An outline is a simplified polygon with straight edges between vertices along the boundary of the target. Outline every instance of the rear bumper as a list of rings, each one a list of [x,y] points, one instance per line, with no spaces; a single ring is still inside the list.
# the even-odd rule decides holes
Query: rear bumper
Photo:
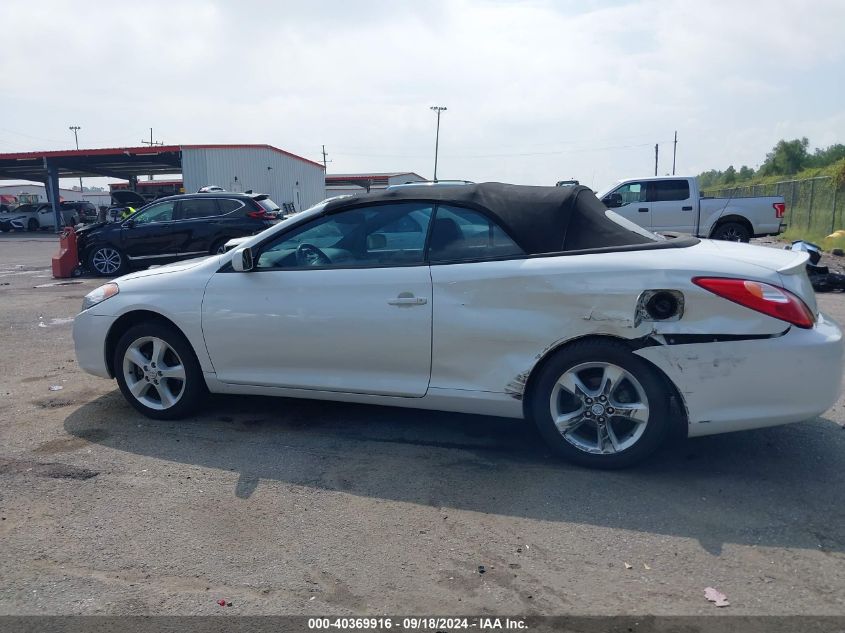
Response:
[[[842,333],[836,323],[821,315],[815,326],[808,330],[793,327],[785,335],[772,339],[651,347],[636,352],[656,365],[671,379],[680,392],[687,410],[689,423],[688,436],[697,436],[772,426],[810,419],[823,413],[835,403],[841,391],[844,351]]]
[[[73,337],[78,366],[88,373],[104,378],[112,378],[106,359],[106,339],[109,331],[117,317],[94,315],[87,311],[81,313],[75,318],[73,328]]]

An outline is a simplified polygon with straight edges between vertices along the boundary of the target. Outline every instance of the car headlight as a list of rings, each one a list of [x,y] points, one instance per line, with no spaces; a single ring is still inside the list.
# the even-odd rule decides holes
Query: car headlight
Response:
[[[84,311],[94,306],[119,293],[119,288],[116,283],[110,282],[97,288],[85,296],[83,300],[82,309]]]

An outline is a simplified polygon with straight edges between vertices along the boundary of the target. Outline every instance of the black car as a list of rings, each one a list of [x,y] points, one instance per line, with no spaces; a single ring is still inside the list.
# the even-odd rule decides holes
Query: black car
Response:
[[[98,211],[97,207],[89,201],[67,201],[60,204],[64,219],[68,226],[74,226],[80,223],[92,223],[97,221]]]
[[[179,195],[159,199],[143,207],[122,221],[101,223],[83,227],[77,231],[79,257],[82,264],[95,274],[106,276],[118,276],[133,268],[165,263],[224,251],[224,243],[232,238],[247,236],[260,232],[274,223],[279,207],[265,194],[245,194],[224,192]]]

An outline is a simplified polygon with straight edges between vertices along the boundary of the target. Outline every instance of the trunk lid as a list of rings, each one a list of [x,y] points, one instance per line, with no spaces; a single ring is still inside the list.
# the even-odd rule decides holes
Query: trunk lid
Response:
[[[818,309],[815,294],[806,271],[806,266],[809,256],[806,252],[802,252],[759,246],[735,242],[708,240],[701,240],[700,248],[712,251],[714,255],[736,260],[755,265],[777,274],[781,286],[801,298],[814,313],[818,315]]]

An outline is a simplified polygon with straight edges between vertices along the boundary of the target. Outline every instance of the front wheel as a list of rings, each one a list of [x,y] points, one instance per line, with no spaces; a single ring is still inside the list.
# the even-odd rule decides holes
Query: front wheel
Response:
[[[636,356],[623,344],[607,340],[572,343],[547,363],[531,396],[529,407],[535,423],[549,446],[562,457],[580,465],[599,468],[623,468],[639,462],[654,452],[668,435],[670,420],[670,394],[663,380],[646,361]]]
[[[117,249],[111,246],[99,246],[91,249],[88,256],[88,267],[96,274],[100,276],[119,276],[126,268],[125,256]]]
[[[37,220],[33,218],[30,218],[27,223],[27,230],[30,232],[34,232],[38,230],[39,228],[39,224]]]
[[[170,325],[156,321],[152,321],[133,326],[118,340],[113,361],[113,369],[120,389],[126,399],[133,407],[146,416],[155,419],[177,419],[187,416],[197,408],[206,390],[200,366],[190,345],[181,333]]]
[[[725,222],[717,227],[712,234],[713,239],[746,243],[750,241],[751,233],[745,225],[737,222]]]

